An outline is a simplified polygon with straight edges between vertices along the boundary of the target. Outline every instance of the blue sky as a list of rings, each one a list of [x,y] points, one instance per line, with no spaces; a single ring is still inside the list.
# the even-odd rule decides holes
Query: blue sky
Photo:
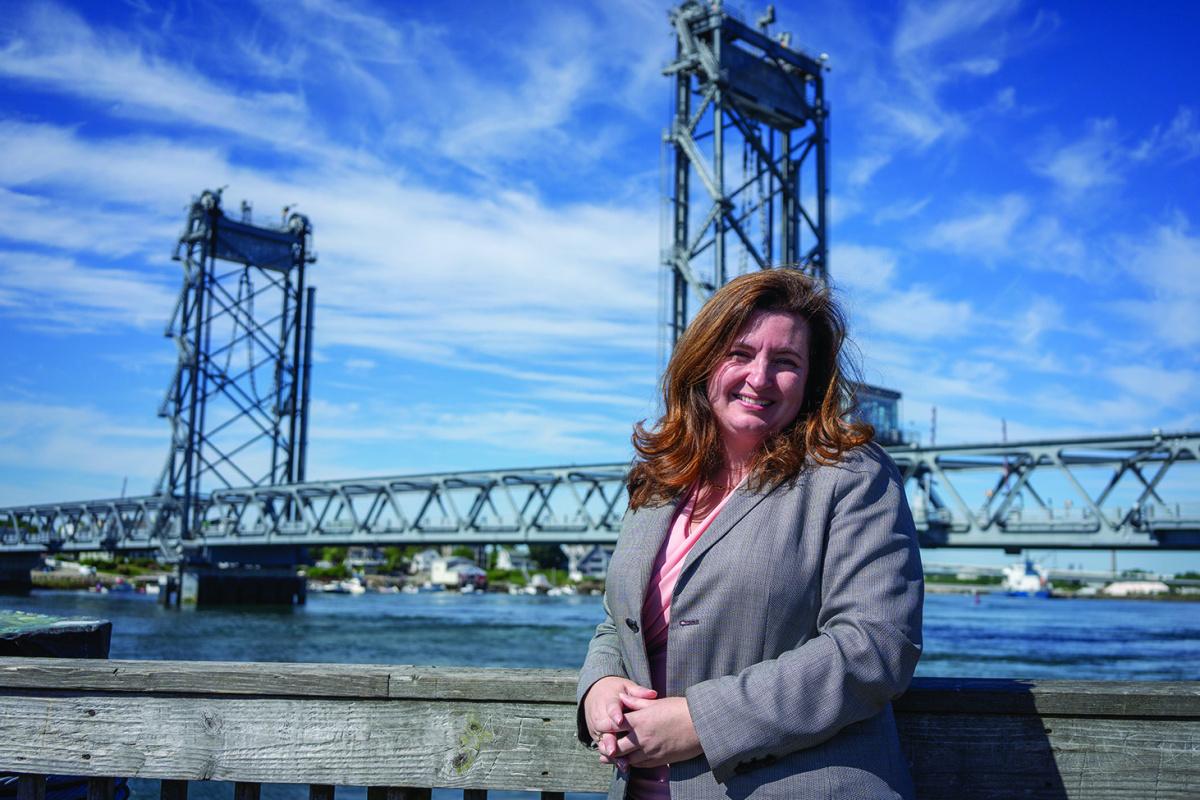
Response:
[[[287,204],[311,216],[319,259],[309,277],[319,289],[309,476],[327,478],[437,470],[626,460],[631,422],[654,414],[659,351],[660,190],[670,85],[659,72],[674,49],[664,3],[346,3],[331,1],[218,3],[8,3],[0,28],[0,466],[0,504],[102,497],[150,491],[167,454],[168,426],[155,415],[175,357],[162,335],[181,281],[170,255],[192,195],[224,185],[230,210],[246,197],[263,220]],[[1195,83],[1200,7],[1083,2],[807,2],[777,2],[779,24],[807,51],[831,55],[827,90],[832,109],[831,274],[849,308],[867,379],[904,392],[904,418],[924,438],[936,404],[939,443],[997,440],[1004,418],[1010,439],[1200,428],[1200,100]],[[752,20],[760,8],[733,2],[729,7]]]

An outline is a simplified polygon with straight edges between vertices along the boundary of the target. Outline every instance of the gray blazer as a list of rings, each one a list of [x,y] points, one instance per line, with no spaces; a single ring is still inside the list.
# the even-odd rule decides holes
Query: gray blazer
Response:
[[[754,492],[740,487],[687,557],[673,595],[668,635],[667,696],[685,696],[705,755],[670,767],[671,798],[909,798],[914,794],[907,764],[900,750],[890,700],[906,689],[920,655],[923,581],[914,526],[895,464],[874,444],[854,449],[837,466],[808,466],[795,480]],[[598,626],[579,677],[578,701],[598,678],[614,674],[650,686],[649,664],[639,621],[653,562],[667,534],[675,503],[628,512],[608,571],[604,621]],[[608,798],[625,798],[626,778],[616,771]],[[589,741],[580,706],[579,738]]]

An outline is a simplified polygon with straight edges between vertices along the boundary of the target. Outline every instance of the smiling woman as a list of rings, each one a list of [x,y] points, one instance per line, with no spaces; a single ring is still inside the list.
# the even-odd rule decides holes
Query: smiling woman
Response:
[[[671,358],[664,381],[665,413],[652,430],[636,425],[633,440],[639,456],[629,475],[630,508],[609,568],[604,611],[579,678],[579,736],[617,767],[609,798],[911,797],[912,785],[899,744],[889,701],[906,688],[920,654],[922,581],[914,527],[894,464],[872,440],[871,427],[848,419],[851,396],[841,361],[846,325],[827,289],[796,270],[775,269],[742,276],[718,291],[693,320]]]

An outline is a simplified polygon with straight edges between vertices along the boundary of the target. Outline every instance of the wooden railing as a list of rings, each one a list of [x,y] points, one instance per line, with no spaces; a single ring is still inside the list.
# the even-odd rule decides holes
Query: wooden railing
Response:
[[[113,776],[160,779],[162,800],[185,800],[189,781],[231,781],[235,800],[256,800],[261,783],[308,784],[311,800],[332,800],[335,786],[367,786],[369,800],[429,797],[431,787],[458,788],[468,800],[486,797],[488,790],[527,790],[560,799],[563,792],[604,792],[612,772],[575,739],[574,672],[559,670],[485,669],[314,664],[0,659],[0,769],[21,773],[20,798],[40,800],[46,774],[91,776],[89,799],[110,798]],[[1200,683],[1063,682],[921,679],[895,704],[902,737],[921,798],[1200,798]]]

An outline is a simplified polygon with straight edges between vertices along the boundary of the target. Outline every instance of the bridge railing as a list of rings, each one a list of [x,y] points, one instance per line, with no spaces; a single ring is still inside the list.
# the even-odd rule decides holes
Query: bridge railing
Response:
[[[189,781],[230,781],[235,800],[255,800],[263,783],[302,784],[312,800],[333,800],[336,786],[366,786],[370,800],[429,797],[431,787],[457,789],[468,799],[485,798],[489,790],[524,790],[559,799],[566,792],[604,792],[612,772],[575,739],[574,672],[564,670],[486,669],[317,664],[0,659],[0,769],[22,773],[20,797],[40,800],[46,774],[93,778],[89,798],[110,798],[113,777],[159,779],[163,800],[185,800]],[[902,741],[921,798],[1194,798],[1200,792],[1200,683],[1048,682],[1007,680],[918,679],[895,704]]]
[[[195,507],[194,539],[179,543],[181,505],[171,498],[150,496],[0,509],[0,552],[25,547],[70,550],[163,548],[164,552],[208,546],[403,544],[614,543],[628,499],[624,484],[627,465],[609,464],[399,476],[214,490]],[[902,472],[923,545],[991,547],[1200,548],[1200,432],[929,448],[898,446],[888,450]]]

